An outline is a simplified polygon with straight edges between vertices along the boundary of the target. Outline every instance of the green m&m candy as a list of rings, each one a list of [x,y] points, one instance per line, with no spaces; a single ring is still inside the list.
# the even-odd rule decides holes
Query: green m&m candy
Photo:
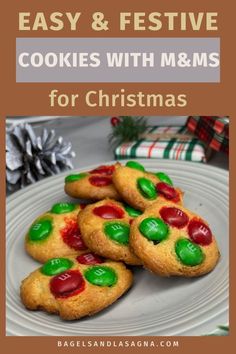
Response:
[[[106,223],[104,227],[104,231],[107,237],[112,240],[121,244],[126,245],[129,243],[129,239],[130,229],[129,225],[123,224],[125,223],[113,222],[108,222],[110,223]]]
[[[141,222],[139,226],[139,230],[142,234],[142,235],[148,239],[153,241],[160,242],[165,239],[167,238],[169,231],[168,227],[165,223],[164,221],[159,218],[151,217],[145,219]]]
[[[65,182],[72,182],[80,180],[83,178],[84,178],[89,175],[87,174],[89,173],[81,173],[77,174],[73,174],[69,175],[65,178]]]
[[[133,208],[128,205],[125,205],[125,209],[126,211],[129,215],[129,216],[133,217],[137,217],[142,214],[142,212]]]
[[[155,173],[155,176],[159,178],[161,182],[163,182],[172,186],[173,184],[173,183],[169,176],[163,172],[157,172],[159,173]]]
[[[51,276],[56,275],[65,271],[69,269],[73,266],[73,262],[70,260],[66,258],[54,258],[49,260],[41,267],[40,271],[45,275]]]
[[[139,163],[135,161],[129,161],[126,163],[126,167],[128,167],[139,170],[143,172],[145,172],[145,168]]]
[[[51,213],[60,214],[72,212],[75,208],[76,207],[75,204],[71,203],[56,203],[58,204],[54,204],[51,209]]]
[[[155,186],[153,182],[146,178],[142,177],[137,180],[137,184],[138,188],[143,196],[148,199],[155,199],[157,196],[157,192]]]
[[[177,241],[175,245],[175,251],[178,257],[183,264],[189,266],[194,266],[198,265],[202,263],[204,259],[204,255],[200,247],[192,242],[188,239],[186,238],[182,238]]]
[[[111,286],[115,285],[118,279],[116,272],[110,267],[106,266],[94,266],[89,268],[85,271],[84,275],[87,281],[94,285],[101,286]]]
[[[52,221],[47,219],[43,220],[39,220],[32,225],[29,231],[29,235],[28,236],[30,241],[41,241],[46,239],[50,234],[52,230]]]

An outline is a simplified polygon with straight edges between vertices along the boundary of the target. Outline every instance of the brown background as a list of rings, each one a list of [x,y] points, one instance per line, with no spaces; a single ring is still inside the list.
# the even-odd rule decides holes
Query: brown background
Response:
[[[235,228],[232,215],[235,204],[233,197],[235,193],[235,187],[232,182],[235,178],[234,158],[232,151],[236,151],[234,136],[236,129],[235,124],[235,84],[233,79],[235,72],[235,64],[233,56],[233,49],[235,45],[235,23],[234,1],[211,0],[185,1],[138,1],[119,0],[112,2],[102,0],[98,1],[64,1],[60,0],[42,3],[43,1],[9,1],[1,2],[1,32],[2,39],[1,62],[1,117],[0,123],[1,145],[1,162],[2,169],[0,186],[1,190],[1,247],[2,273],[1,277],[2,285],[1,289],[5,289],[3,266],[5,262],[4,258],[5,212],[5,173],[3,172],[5,164],[4,139],[4,117],[9,115],[129,115],[230,115],[231,119],[230,124],[231,151],[230,160],[230,201],[231,205],[230,218],[230,225],[231,235],[233,235]],[[73,37],[119,37],[123,36],[130,37],[211,37],[221,37],[221,84],[215,84],[83,84],[15,84],[15,40],[16,36],[21,37]],[[2,290],[1,303],[1,345],[3,353],[15,353],[20,351],[26,353],[42,353],[42,351],[49,353],[63,352],[70,353],[79,351],[88,352],[147,352],[167,352],[192,354],[202,352],[215,353],[232,352],[234,329],[232,313],[235,305],[231,302],[231,310],[230,337],[179,337],[179,348],[136,349],[108,348],[56,348],[56,337],[5,337],[5,294]],[[112,108],[91,108],[81,105],[79,109],[59,108],[49,108],[48,93],[54,88],[67,92],[78,92],[82,95],[88,90],[101,88],[111,93],[122,87],[129,91],[158,92],[163,94],[170,92],[175,94],[186,93],[188,97],[188,106],[183,108],[144,108]],[[164,31],[154,32],[138,32],[128,31],[120,33],[118,29],[118,14],[122,11],[140,11],[144,12],[181,11],[212,11],[220,13],[218,19],[219,31],[211,32],[202,31],[198,32],[169,32]],[[62,32],[18,32],[18,11],[34,12],[42,10],[45,14],[55,11],[82,11],[84,15],[78,32],[70,32],[66,29]],[[108,20],[112,21],[109,32],[95,32],[90,29],[91,21],[87,21],[87,16],[96,11],[101,11],[105,13]],[[231,250],[235,250],[235,240],[231,237]],[[235,298],[235,288],[231,286],[231,299]],[[235,267],[231,256],[231,274]],[[73,336],[70,340],[77,340]],[[171,341],[177,338],[171,337]]]

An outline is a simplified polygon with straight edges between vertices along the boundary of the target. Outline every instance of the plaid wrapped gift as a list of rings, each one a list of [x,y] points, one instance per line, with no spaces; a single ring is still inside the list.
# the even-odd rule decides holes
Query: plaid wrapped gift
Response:
[[[229,150],[229,118],[225,117],[205,116],[191,116],[188,118],[187,125],[188,129],[201,140],[203,141],[213,149],[217,151],[222,151],[228,154]]]
[[[205,144],[192,135],[188,130],[186,126],[150,126],[148,132],[143,135],[143,138],[132,142],[123,143],[115,149],[115,159],[138,158],[149,158],[164,159],[183,160],[199,162],[206,162],[207,158]]]

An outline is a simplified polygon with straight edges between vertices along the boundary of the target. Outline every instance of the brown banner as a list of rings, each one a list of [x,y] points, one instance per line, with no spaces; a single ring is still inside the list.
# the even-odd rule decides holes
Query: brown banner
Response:
[[[155,1],[137,2],[130,4],[122,0],[111,6],[105,1],[99,1],[99,4],[92,2],[85,2],[72,1],[69,5],[59,1],[56,5],[52,3],[48,4],[42,8],[41,4],[30,1],[18,2],[10,1],[11,6],[5,5],[4,10],[7,15],[2,17],[1,23],[3,39],[2,50],[2,62],[1,69],[4,77],[3,100],[7,108],[7,114],[28,115],[35,113],[39,115],[76,115],[81,112],[85,115],[109,115],[115,112],[121,114],[144,114],[149,115],[154,113],[180,115],[188,113],[197,114],[226,114],[225,108],[222,112],[223,99],[228,110],[233,104],[233,90],[228,89],[232,76],[233,61],[232,48],[233,44],[232,37],[232,28],[234,21],[232,7],[220,1],[208,2],[202,1],[192,4],[187,1],[180,1],[169,4],[162,2],[157,5]],[[79,84],[59,84],[55,83],[45,84],[40,83],[32,84],[15,83],[16,76],[15,69],[16,64],[15,51],[15,37],[221,37],[221,82],[214,84],[144,84],[135,83],[131,84],[103,84],[99,83]],[[218,12],[218,31],[206,31],[204,24],[199,31],[180,31],[178,20],[174,31],[169,31],[164,25],[162,30],[157,32],[148,30],[136,31],[130,25],[126,31],[119,31],[119,12],[144,12],[148,14],[155,11],[162,12]],[[102,90],[109,95],[120,93],[123,88],[127,94],[142,91],[144,95],[149,94],[163,94],[163,102],[154,107],[144,107],[140,105],[130,108],[128,106],[120,107],[118,102],[116,107],[97,106],[89,107],[86,103],[84,98],[87,92],[93,90]],[[29,27],[32,28],[36,12],[43,12],[49,27],[50,23],[49,17],[51,13],[56,11],[61,12],[75,11],[82,12],[77,31],[70,31],[65,20],[65,28],[60,31],[45,31],[41,30],[19,31],[19,12],[29,12]],[[57,105],[50,107],[49,93],[55,88],[59,94],[67,94],[69,98],[73,94],[79,94],[80,98],[76,106],[61,107]],[[92,14],[97,11],[101,11],[105,14],[105,18],[109,20],[109,31],[95,31],[91,28]],[[184,108],[173,104],[172,108],[165,104],[165,94],[172,94],[176,96],[180,94],[186,94],[187,104]]]

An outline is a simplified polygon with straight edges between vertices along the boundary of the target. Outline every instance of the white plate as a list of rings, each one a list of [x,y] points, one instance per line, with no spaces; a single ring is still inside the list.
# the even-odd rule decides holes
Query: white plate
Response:
[[[163,161],[143,160],[139,161],[150,171],[164,171],[169,174],[177,186],[181,187],[185,192],[184,202],[187,207],[198,213],[208,221],[217,239],[221,253],[221,258],[216,268],[210,274],[196,279],[166,278],[160,278],[139,267],[134,269],[135,281],[130,291],[109,308],[92,317],[76,321],[64,322],[55,315],[49,315],[39,311],[33,312],[27,311],[21,303],[19,296],[19,287],[22,279],[40,265],[24,252],[24,236],[31,222],[40,214],[50,208],[54,202],[70,200],[63,192],[64,180],[64,174],[48,178],[13,195],[7,199],[6,280],[7,324],[7,335],[27,336],[48,335],[54,336],[58,335],[81,336],[91,335],[98,336],[105,335],[109,336],[124,335],[202,335],[211,333],[220,325],[228,324],[228,266],[229,262],[228,207],[228,173],[220,169],[201,164],[187,162],[163,160]],[[96,166],[89,166],[89,170]]]

